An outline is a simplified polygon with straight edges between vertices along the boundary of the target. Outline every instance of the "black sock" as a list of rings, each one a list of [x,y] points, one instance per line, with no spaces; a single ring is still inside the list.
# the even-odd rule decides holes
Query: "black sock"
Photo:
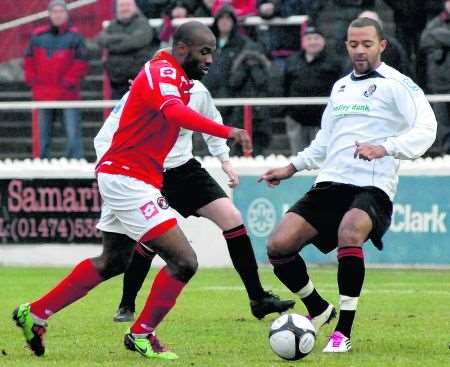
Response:
[[[264,291],[262,287],[258,273],[258,268],[251,242],[244,225],[239,226],[223,232],[223,234],[227,243],[229,253],[234,267],[238,273],[245,287],[250,300],[257,300],[264,296]]]
[[[297,254],[280,257],[268,257],[274,268],[274,273],[278,278],[291,292],[299,294],[311,317],[315,317],[324,311],[328,306],[328,302],[321,297],[315,289],[308,275],[306,265],[303,259]]]
[[[153,259],[156,253],[148,251],[143,245],[137,244],[130,263],[123,277],[123,292],[121,301],[119,307],[126,307],[135,310],[135,301],[138,293],[149,271]]]
[[[338,250],[338,259],[339,263],[338,268],[338,282],[340,298],[340,308],[339,319],[335,329],[350,339],[352,326],[355,317],[358,299],[360,295],[364,281],[365,271],[363,252],[360,247],[345,247]]]

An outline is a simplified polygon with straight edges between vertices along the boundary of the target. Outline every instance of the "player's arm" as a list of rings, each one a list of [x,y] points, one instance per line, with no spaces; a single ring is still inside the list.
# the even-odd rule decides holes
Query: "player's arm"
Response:
[[[164,116],[167,122],[190,130],[208,134],[227,139],[231,139],[241,144],[244,150],[252,151],[252,146],[250,138],[245,130],[233,128],[225,125],[220,125],[196,112],[184,104],[181,98],[182,90],[180,90],[180,80],[177,76],[176,69],[171,67],[159,67],[151,68],[148,61],[144,66],[144,70],[136,78],[141,80],[136,87],[143,87],[141,91],[144,103],[153,108],[157,107]],[[132,87],[132,92],[137,82],[136,79]]]
[[[289,178],[298,171],[306,169],[317,169],[325,159],[330,134],[329,133],[329,129],[331,121],[331,102],[329,102],[322,116],[321,124],[321,128],[314,139],[309,146],[302,151],[298,153],[296,157],[292,159],[290,163],[286,166],[268,170],[266,173],[261,176],[258,182],[265,181],[270,188],[280,184],[281,181]]]
[[[162,112],[168,122],[187,129],[227,139],[231,139],[241,144],[245,151],[252,151],[252,146],[250,138],[245,130],[233,128],[225,125],[220,125],[205,117],[183,104],[180,99],[180,101],[176,103],[166,103],[163,107]]]
[[[265,181],[269,187],[273,187],[279,185],[281,181],[289,178],[297,172],[296,167],[291,163],[286,166],[281,167],[268,170],[268,171],[261,176],[258,180],[258,182]]]
[[[236,187],[239,183],[239,177],[232,166],[229,157],[229,152],[230,150],[225,139],[206,134],[202,134],[203,138],[207,145],[209,151],[211,155],[219,159],[222,165],[222,169],[228,177],[228,186],[232,188]],[[191,95],[191,99],[189,105],[191,108],[219,124],[223,124],[222,116],[215,106],[212,97],[205,87],[205,90]]]
[[[214,104],[214,102],[209,92],[205,89],[204,93],[198,93],[198,108],[193,108],[195,110],[219,124],[223,125],[223,121],[222,117],[220,113]],[[229,161],[229,153],[230,149],[226,143],[226,140],[210,135],[206,134],[202,134],[204,140],[207,145],[209,151],[211,155],[217,158],[222,162]]]
[[[297,156],[291,160],[291,164],[295,167],[297,171],[304,170],[318,169],[324,161],[326,157],[327,148],[330,137],[330,126],[332,122],[332,116],[331,112],[332,108],[331,103],[329,101],[322,115],[321,124],[321,128],[314,139],[307,148],[297,154]]]
[[[229,153],[230,149],[225,140],[208,134],[203,134],[203,137],[207,145],[210,154],[220,160],[222,169],[228,177],[228,187],[233,188],[239,185],[239,176],[231,164],[229,157]],[[200,112],[214,121],[219,124],[223,124],[222,116],[214,104],[214,102],[210,94],[207,92],[202,95],[202,101]]]
[[[401,115],[404,116],[410,127],[407,131],[397,136],[388,138],[382,145],[388,154],[398,159],[414,159],[419,157],[427,151],[433,143],[436,137],[437,125],[436,117],[422,90],[411,81],[407,83],[401,81],[393,91],[394,101]]]

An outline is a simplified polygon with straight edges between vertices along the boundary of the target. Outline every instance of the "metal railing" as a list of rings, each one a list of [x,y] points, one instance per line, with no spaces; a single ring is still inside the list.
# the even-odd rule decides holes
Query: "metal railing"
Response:
[[[39,129],[37,121],[37,111],[40,109],[60,109],[69,108],[92,109],[99,109],[112,108],[119,101],[111,100],[95,100],[91,101],[22,101],[0,102],[0,111],[23,110],[31,110],[33,115],[32,124],[32,149],[34,158],[39,157]],[[327,104],[328,97],[274,97],[272,98],[221,98],[213,100],[217,106],[244,106],[244,128],[251,134],[253,130],[252,111],[252,106],[278,106],[301,105],[316,105]],[[437,95],[426,95],[427,99],[432,103],[441,102],[450,102],[450,94],[439,94]]]

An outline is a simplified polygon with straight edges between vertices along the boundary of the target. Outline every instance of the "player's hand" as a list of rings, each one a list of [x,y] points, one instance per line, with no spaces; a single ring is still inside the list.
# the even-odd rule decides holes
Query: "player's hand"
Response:
[[[268,171],[261,176],[258,180],[258,182],[265,181],[269,187],[274,187],[280,184],[281,180],[283,180],[289,178],[296,172],[297,172],[296,168],[291,164],[288,165],[283,167],[268,170]]]
[[[239,185],[239,183],[240,183],[238,174],[235,171],[230,162],[231,161],[223,161],[222,164],[222,169],[226,174],[229,178],[228,185],[231,189]]]
[[[356,140],[355,145],[354,159],[361,159],[365,160],[370,161],[374,159],[381,158],[387,155],[387,151],[386,150],[383,146],[379,145],[375,145],[364,143],[358,143]]]
[[[128,79],[129,89],[130,91],[131,89],[131,88],[134,82],[134,79]]]
[[[247,132],[248,131],[242,130],[244,129],[233,128],[230,133],[228,138],[233,140],[236,142],[241,144],[243,150],[244,156],[246,153],[250,153],[253,151],[252,147],[252,143],[250,137]]]

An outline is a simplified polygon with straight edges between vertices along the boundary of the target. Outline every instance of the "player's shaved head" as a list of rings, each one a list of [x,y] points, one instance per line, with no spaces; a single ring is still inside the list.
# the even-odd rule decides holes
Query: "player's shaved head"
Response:
[[[209,67],[213,60],[213,55],[216,49],[216,39],[212,31],[205,25],[197,21],[191,21],[181,25],[176,31],[173,36],[173,40],[172,55],[176,58],[190,79],[200,79],[207,74]]]
[[[211,30],[207,26],[200,22],[196,21],[190,21],[181,25],[175,32],[173,36],[173,44],[176,45],[181,41],[187,45],[197,45],[204,42],[211,42],[213,39],[215,43],[215,37]]]

